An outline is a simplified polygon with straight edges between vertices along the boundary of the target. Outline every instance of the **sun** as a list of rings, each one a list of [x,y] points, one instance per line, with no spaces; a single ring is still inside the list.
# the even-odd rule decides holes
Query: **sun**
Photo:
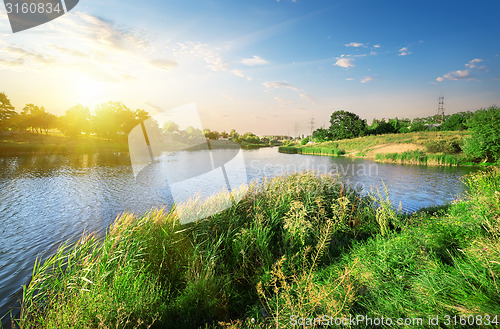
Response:
[[[75,97],[78,103],[88,106],[94,106],[105,100],[108,89],[107,84],[101,81],[90,78],[85,75],[81,75],[83,76],[78,77],[75,84]]]

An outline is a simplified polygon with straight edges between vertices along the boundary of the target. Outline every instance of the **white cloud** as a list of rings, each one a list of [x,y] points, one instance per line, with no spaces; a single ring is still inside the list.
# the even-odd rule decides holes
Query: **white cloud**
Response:
[[[230,71],[232,72],[230,73],[232,73],[236,76],[246,79],[247,81],[251,81],[252,79],[252,78],[244,74],[243,70],[239,69],[234,69]]]
[[[437,77],[436,81],[441,82],[445,80],[455,80],[468,79],[470,74],[469,70],[457,70],[446,74],[441,77]]]
[[[353,81],[355,79],[353,78],[346,78],[345,80],[349,81]]]
[[[400,49],[399,50],[399,56],[405,56],[413,54],[409,51],[408,47],[404,47]]]
[[[352,42],[348,44],[345,44],[346,47],[364,47],[366,46],[362,43]]]
[[[200,58],[207,64],[207,68],[213,71],[229,71],[229,63],[225,62],[221,55],[219,54],[218,49],[212,47],[207,44],[199,42],[188,42],[182,43],[177,43],[178,48],[177,53],[181,56],[189,54],[194,55]]]
[[[259,66],[269,64],[269,61],[266,60],[258,56],[255,56],[255,55],[251,58],[245,58],[240,62],[243,64],[249,66]]]
[[[340,55],[342,56],[336,58],[337,61],[336,62],[334,65],[341,67],[346,68],[354,67],[354,63],[353,65],[354,59],[349,56],[344,55]]]
[[[376,48],[380,48],[382,46],[379,44],[377,44],[372,47]]]
[[[291,90],[296,92],[300,92],[300,90],[298,88],[287,82],[277,81],[272,81],[270,82],[263,82],[263,86],[268,89],[275,89],[282,88]]]
[[[371,81],[375,79],[373,78],[375,77],[367,76],[362,79],[364,80],[361,80],[361,83],[366,83]]]
[[[477,64],[483,61],[484,60],[476,58],[470,61],[468,61],[470,62],[464,65],[467,67],[471,68],[475,68],[477,67],[476,63]]]
[[[281,88],[290,90],[296,93],[302,99],[308,101],[312,103],[316,103],[313,97],[308,94],[303,90],[302,90],[291,84],[285,81],[269,81],[267,82],[262,82],[263,86],[267,89],[266,92],[270,92],[270,90],[277,89]]]
[[[473,80],[475,79],[470,77],[471,71],[472,70],[481,70],[485,68],[484,66],[479,66],[479,67],[476,65],[484,60],[477,58],[471,60],[467,63],[464,65],[469,69],[462,70],[458,70],[450,72],[444,75],[437,78],[436,77],[436,81],[441,82],[445,80]]]

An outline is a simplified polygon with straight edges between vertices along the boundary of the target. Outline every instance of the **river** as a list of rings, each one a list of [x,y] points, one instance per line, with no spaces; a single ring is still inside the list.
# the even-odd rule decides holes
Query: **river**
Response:
[[[135,176],[128,154],[94,155],[63,156],[59,155],[0,157],[0,317],[13,307],[18,307],[22,284],[28,284],[36,256],[53,254],[59,244],[68,240],[75,241],[84,232],[96,232],[102,236],[108,226],[119,213],[130,212],[141,214],[152,208],[171,205],[173,198],[164,178],[159,179],[161,164],[147,175]],[[464,187],[459,178],[477,169],[466,167],[441,167],[380,164],[369,160],[343,157],[332,157],[280,154],[277,148],[264,148],[256,150],[242,150],[244,165],[232,170],[230,174],[246,181],[269,177],[293,171],[312,170],[323,172],[339,173],[343,180],[366,194],[372,187],[383,187],[382,182],[388,187],[390,198],[397,204],[401,203],[405,211],[413,211],[425,206],[440,205],[451,201],[463,192]],[[165,154],[166,160],[180,163],[184,170],[196,171],[197,159],[204,157],[203,151]],[[214,150],[215,154],[224,156],[228,150]]]

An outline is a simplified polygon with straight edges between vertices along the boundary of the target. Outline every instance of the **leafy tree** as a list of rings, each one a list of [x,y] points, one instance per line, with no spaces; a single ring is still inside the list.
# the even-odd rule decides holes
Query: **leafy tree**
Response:
[[[165,133],[170,134],[175,132],[179,132],[179,125],[176,123],[172,121],[166,121],[163,125],[163,127],[162,128]]]
[[[306,145],[309,141],[309,136],[305,137],[305,138],[301,140],[301,145]]]
[[[425,123],[424,119],[421,119],[417,118],[413,120],[411,126],[409,126],[409,131],[412,132],[424,131],[428,130],[428,129]]]
[[[333,140],[346,139],[358,137],[364,135],[366,131],[366,121],[361,119],[358,115],[350,112],[341,110],[336,112],[332,113],[330,121],[330,126],[329,130]]]
[[[467,120],[471,118],[474,114],[473,112],[458,112],[460,113],[456,113],[449,116],[440,127],[441,132],[442,131],[453,131],[466,130],[468,129],[467,124]]]
[[[332,137],[329,130],[327,129],[322,128],[318,128],[318,129],[314,131],[312,137],[313,137],[313,141],[318,142],[322,142],[331,140]]]
[[[247,132],[239,137],[239,141],[244,142],[251,144],[260,144],[261,142],[260,138],[254,134],[250,132]]]
[[[64,135],[74,137],[81,135],[83,133],[90,133],[90,121],[91,117],[89,109],[80,104],[77,104],[71,108],[66,111],[64,115],[59,118],[59,129]]]
[[[4,92],[0,92],[0,131],[5,129],[8,128],[11,119],[17,115],[15,111],[14,107],[11,103],[11,102]]]
[[[136,116],[136,113],[128,108],[121,102],[108,102],[100,105],[96,108],[95,114],[91,119],[92,130],[99,135],[108,139],[117,138],[121,136],[126,136],[139,122]]]
[[[204,132],[205,137],[212,140],[218,140],[220,136],[220,134],[216,131],[210,131],[210,129],[204,129],[203,134]]]
[[[33,104],[27,104],[23,109],[19,119],[19,126],[25,129],[31,128],[32,132],[41,133],[43,128],[47,134],[47,130],[56,126],[56,116],[47,112],[44,107],[40,107]]]
[[[238,139],[239,135],[236,131],[235,129],[232,129],[230,133],[229,132],[229,137],[233,140],[234,140]]]
[[[500,160],[500,108],[493,106],[488,109],[482,109],[474,113],[474,115],[466,122],[472,131],[471,137],[466,140],[464,148],[465,153],[474,158],[478,159],[482,159],[489,162]]]

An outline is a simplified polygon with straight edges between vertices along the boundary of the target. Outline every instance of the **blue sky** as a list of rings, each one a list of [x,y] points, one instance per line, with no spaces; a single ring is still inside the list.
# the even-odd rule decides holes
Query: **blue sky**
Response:
[[[316,127],[327,125],[331,112],[341,109],[355,112],[370,123],[373,118],[404,117],[421,117],[435,114],[438,96],[444,95],[447,114],[500,104],[500,29],[496,20],[500,7],[499,1],[319,1],[315,0],[179,1],[81,1],[73,11],[49,23],[12,35],[4,8],[0,8],[0,90],[5,91],[19,111],[27,102],[42,105],[57,115],[79,102],[90,107],[107,100],[121,100],[130,107],[155,111],[195,102],[205,127],[220,130],[252,131],[258,134],[291,134],[308,132],[312,116]]]

